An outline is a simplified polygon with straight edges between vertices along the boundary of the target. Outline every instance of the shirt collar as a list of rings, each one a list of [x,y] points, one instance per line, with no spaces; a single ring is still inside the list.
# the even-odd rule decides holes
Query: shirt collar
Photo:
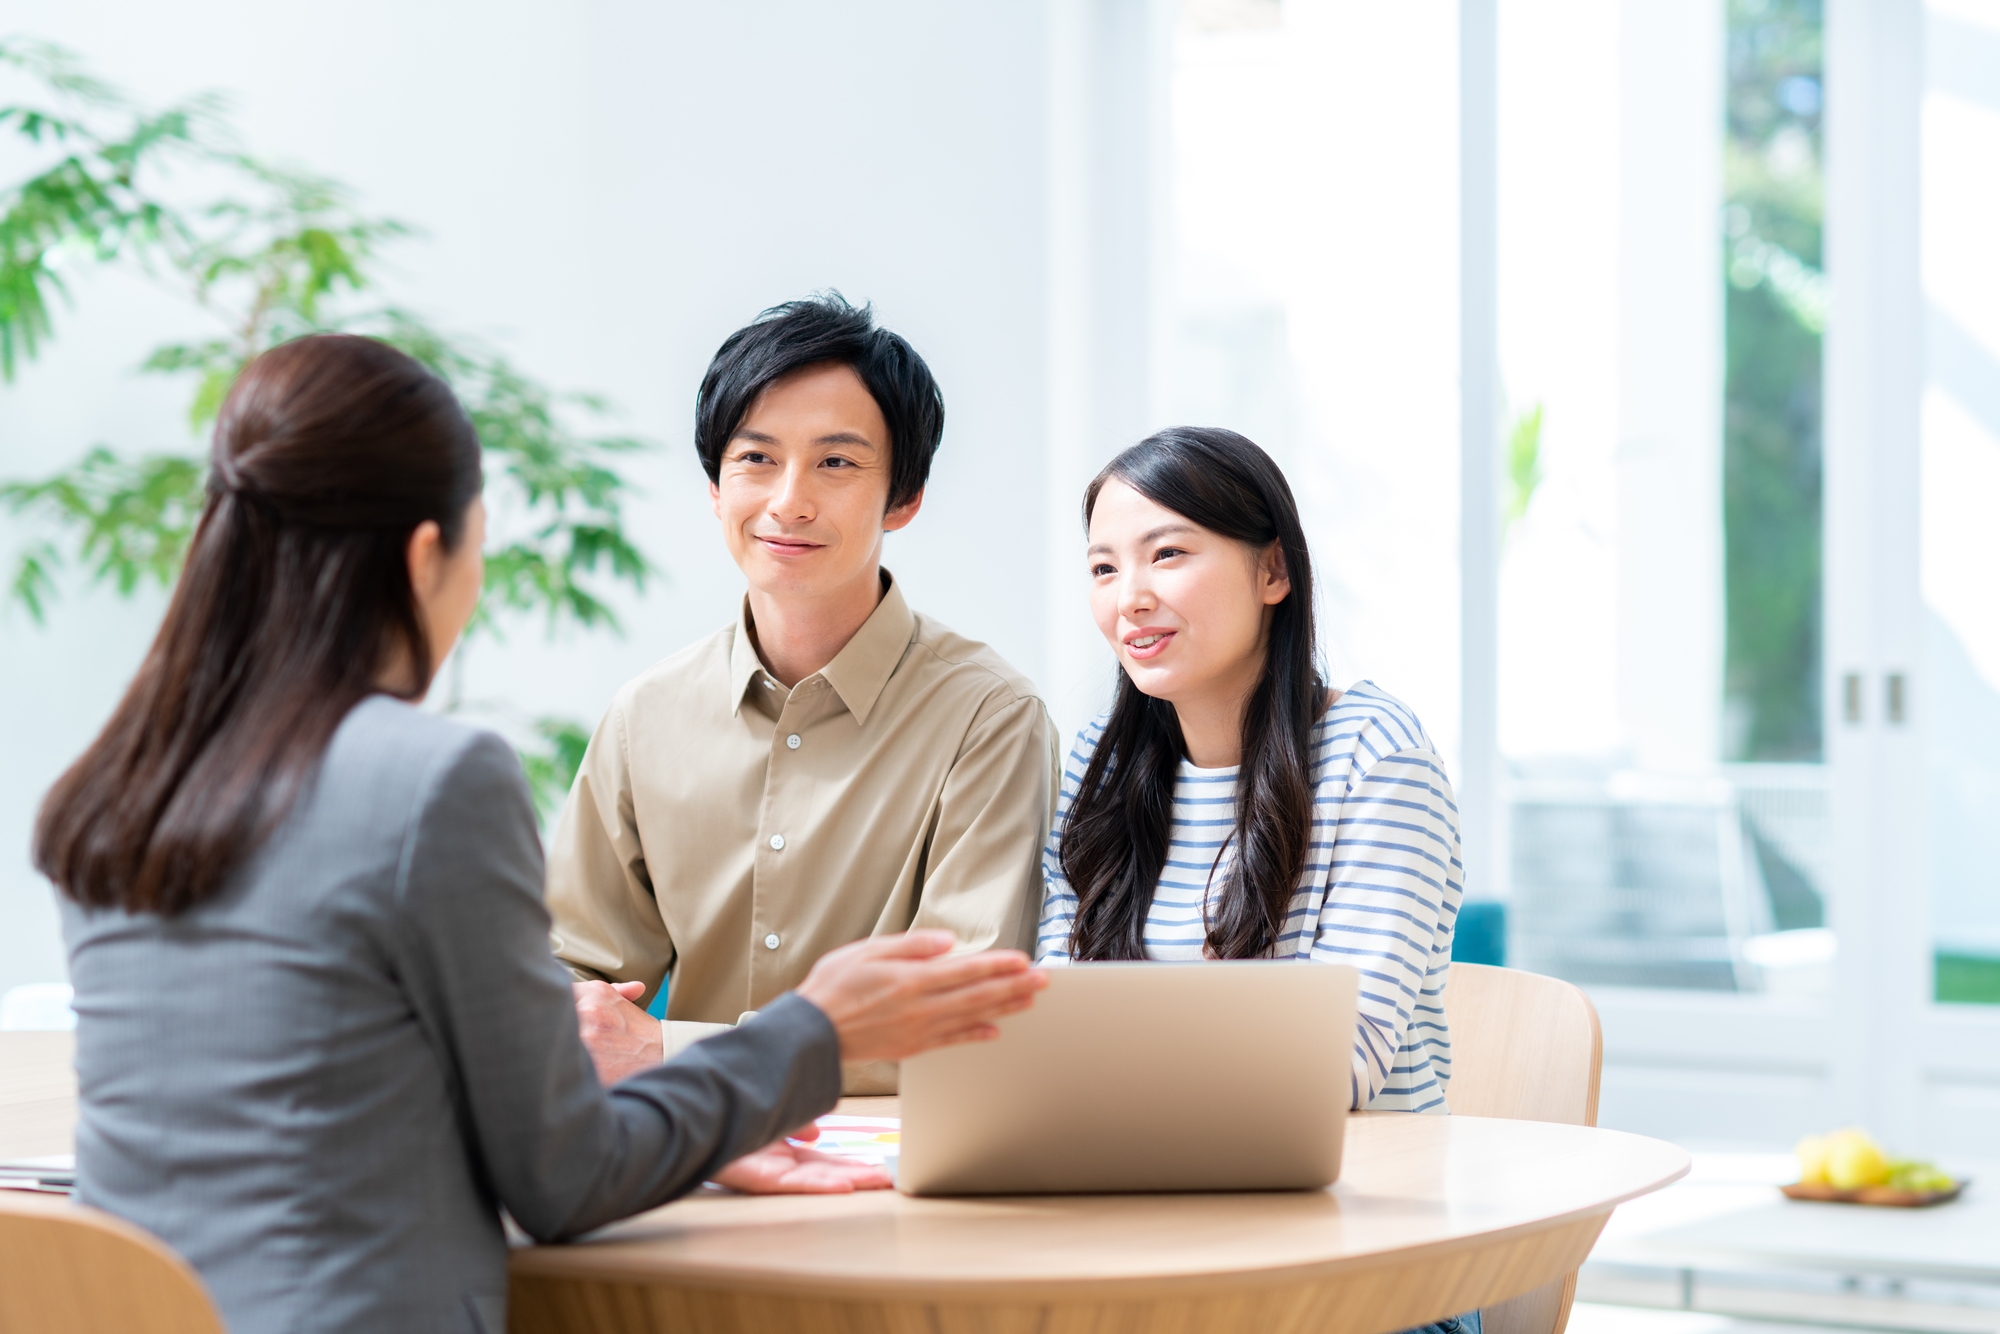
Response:
[[[865,725],[873,707],[915,635],[915,618],[889,570],[882,569],[884,593],[873,613],[820,673],[860,724]],[[742,603],[730,664],[732,714],[740,711],[743,695],[759,681],[770,679],[754,647],[751,614],[747,594]]]

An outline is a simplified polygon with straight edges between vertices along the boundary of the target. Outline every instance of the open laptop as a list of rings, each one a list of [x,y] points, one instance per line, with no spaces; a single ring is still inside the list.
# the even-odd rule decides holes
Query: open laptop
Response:
[[[898,1189],[915,1195],[1305,1189],[1324,1187],[1337,1178],[1349,1101],[1359,976],[1353,967],[1292,962],[1076,963],[1049,968],[1050,984],[1028,1011],[1000,1020],[998,1040],[937,1049],[902,1063]]]

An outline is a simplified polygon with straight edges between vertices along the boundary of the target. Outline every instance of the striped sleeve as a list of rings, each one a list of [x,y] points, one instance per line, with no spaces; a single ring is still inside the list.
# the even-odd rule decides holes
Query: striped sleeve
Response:
[[[1081,778],[1102,733],[1101,718],[1080,730],[1065,760],[1056,814],[1042,856],[1045,893],[1034,953],[1039,964],[1058,964],[1070,962],[1069,943],[1077,899],[1062,870],[1059,850],[1069,812],[1080,787]]]
[[[1373,754],[1370,745],[1356,749],[1357,771],[1337,809],[1316,819],[1316,842],[1331,841],[1331,862],[1311,953],[1315,961],[1354,965],[1360,972],[1359,1017],[1353,1057],[1355,1106],[1414,1111],[1442,1110],[1450,1057],[1441,999],[1463,880],[1457,810],[1441,761],[1426,745]]]

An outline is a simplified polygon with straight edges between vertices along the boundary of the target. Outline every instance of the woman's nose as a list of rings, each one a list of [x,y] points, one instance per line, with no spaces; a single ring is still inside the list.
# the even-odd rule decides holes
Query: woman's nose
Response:
[[[1150,585],[1150,581],[1141,570],[1126,574],[1120,584],[1119,610],[1123,615],[1132,616],[1152,610],[1157,604]]]

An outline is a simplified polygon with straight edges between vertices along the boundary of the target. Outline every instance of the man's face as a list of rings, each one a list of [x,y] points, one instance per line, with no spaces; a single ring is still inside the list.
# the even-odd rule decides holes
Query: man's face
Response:
[[[882,533],[906,526],[920,507],[921,494],[892,511],[886,511],[890,482],[890,435],[881,410],[853,368],[829,363],[800,369],[772,383],[754,401],[723,451],[718,480],[710,486],[712,504],[732,555],[753,588],[772,598],[822,598],[876,578]]]

